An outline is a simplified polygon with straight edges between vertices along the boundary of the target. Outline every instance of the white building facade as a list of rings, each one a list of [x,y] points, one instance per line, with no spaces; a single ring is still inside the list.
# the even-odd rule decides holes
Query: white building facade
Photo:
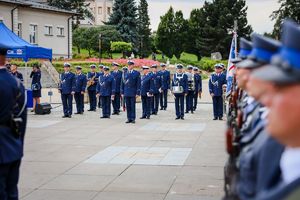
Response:
[[[0,21],[3,21],[6,26],[22,38],[28,42],[43,47],[53,49],[53,58],[72,58],[72,17],[75,13],[68,11],[59,9],[43,4],[37,3],[32,1],[10,0],[0,0]]]
[[[114,1],[112,0],[88,0],[86,1],[89,5],[90,10],[93,15],[93,19],[89,22],[89,25],[93,25],[98,26],[102,25],[109,20],[110,15],[112,14],[112,10]],[[84,26],[87,22],[87,18],[83,23]]]

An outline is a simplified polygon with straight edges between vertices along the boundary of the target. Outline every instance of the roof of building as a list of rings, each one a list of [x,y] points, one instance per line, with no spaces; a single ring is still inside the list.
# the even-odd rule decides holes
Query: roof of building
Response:
[[[14,4],[31,8],[38,9],[46,10],[56,12],[71,14],[76,14],[76,12],[68,10],[62,9],[56,7],[50,6],[46,4],[36,2],[29,0],[0,0],[0,4],[2,2],[7,3]]]

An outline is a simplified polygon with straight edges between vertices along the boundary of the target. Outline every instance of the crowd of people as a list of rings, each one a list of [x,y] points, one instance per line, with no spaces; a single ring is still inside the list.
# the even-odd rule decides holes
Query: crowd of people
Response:
[[[109,118],[113,115],[119,115],[122,110],[127,112],[127,119],[126,123],[135,123],[136,119],[136,101],[140,96],[142,103],[142,115],[140,119],[150,119],[151,115],[157,115],[159,110],[166,110],[168,106],[168,93],[171,90],[175,98],[176,120],[180,119],[184,120],[184,114],[189,112],[193,113],[197,109],[198,99],[201,95],[202,91],[202,78],[198,68],[190,66],[184,71],[184,66],[180,64],[176,66],[177,70],[172,79],[170,72],[166,68],[166,64],[161,63],[160,66],[154,65],[141,67],[141,73],[134,68],[134,61],[128,59],[128,66],[120,70],[120,65],[114,62],[111,69],[103,65],[99,65],[99,71],[97,71],[97,65],[90,65],[90,72],[86,75],[82,73],[82,67],[76,66],[76,74],[71,72],[71,63],[64,63],[64,73],[61,74],[59,88],[61,95],[63,106],[64,118],[71,118],[73,112],[72,109],[73,95],[75,99],[77,111],[75,114],[84,114],[84,99],[85,91],[88,90],[89,102],[89,107],[88,111],[96,111],[97,107],[102,109],[102,114],[100,118]],[[157,69],[161,66],[161,70]]]
[[[282,32],[281,41],[276,40],[254,33],[250,42],[242,38],[240,41],[239,58],[233,61],[236,67],[234,80],[232,86],[229,98],[229,110],[227,119],[228,129],[226,133],[227,145],[227,149],[229,156],[228,160],[225,166],[225,189],[226,195],[223,199],[234,200],[247,200],[251,199],[262,200],[300,200],[300,125],[299,121],[300,113],[300,26],[293,21],[285,20],[282,26]]]

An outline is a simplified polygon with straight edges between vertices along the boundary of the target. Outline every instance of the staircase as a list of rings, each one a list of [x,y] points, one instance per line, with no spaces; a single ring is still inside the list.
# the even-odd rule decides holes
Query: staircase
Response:
[[[57,88],[59,81],[59,74],[49,61],[43,61],[41,69],[41,83],[43,88]],[[31,80],[30,76],[32,69],[33,68],[27,67],[27,69],[24,67],[20,67],[19,66],[18,71],[22,73],[24,78],[24,86],[25,84],[26,88],[30,88],[31,86]]]

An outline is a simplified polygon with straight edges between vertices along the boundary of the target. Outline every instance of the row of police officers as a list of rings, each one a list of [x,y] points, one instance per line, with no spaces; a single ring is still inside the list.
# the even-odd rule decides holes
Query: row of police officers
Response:
[[[187,66],[187,72],[183,72],[183,65],[177,65],[177,71],[172,78],[164,63],[160,64],[161,70],[158,70],[158,66],[155,64],[151,66],[143,66],[141,72],[134,69],[135,62],[129,59],[128,66],[121,71],[118,63],[112,63],[112,71],[109,67],[102,65],[99,66],[99,71],[96,70],[96,65],[90,65],[90,71],[87,75],[83,74],[80,66],[76,66],[76,74],[70,72],[71,64],[67,63],[64,64],[64,73],[61,74],[60,79],[59,92],[60,90],[63,106],[64,118],[71,118],[72,114],[72,107],[73,95],[75,99],[77,111],[75,114],[83,114],[84,110],[84,95],[87,87],[89,98],[89,103],[90,107],[88,111],[96,111],[98,102],[98,107],[102,107],[102,114],[101,118],[110,118],[111,115],[120,115],[122,105],[123,111],[127,110],[127,119],[126,123],[135,123],[136,119],[136,99],[141,96],[142,104],[142,115],[141,119],[150,119],[150,115],[157,115],[159,110],[167,110],[168,102],[168,95],[170,88],[175,97],[176,115],[176,119],[184,119],[184,113],[192,113],[197,109],[198,99],[202,92],[202,79],[198,68]],[[183,103],[186,98],[186,106]],[[186,107],[186,111],[184,111],[184,107]],[[111,112],[111,105],[113,109]]]
[[[252,34],[251,41],[242,38],[240,42],[239,57],[233,61],[236,67],[235,71],[235,75],[229,97],[229,106],[227,118],[228,129],[226,133],[227,145],[227,149],[229,156],[225,168],[225,189],[226,195],[223,199],[237,199],[246,200],[250,199],[261,200],[296,200],[300,198],[300,99],[300,26],[293,21],[287,20],[282,23],[282,37],[280,42],[263,36],[256,33]]]

